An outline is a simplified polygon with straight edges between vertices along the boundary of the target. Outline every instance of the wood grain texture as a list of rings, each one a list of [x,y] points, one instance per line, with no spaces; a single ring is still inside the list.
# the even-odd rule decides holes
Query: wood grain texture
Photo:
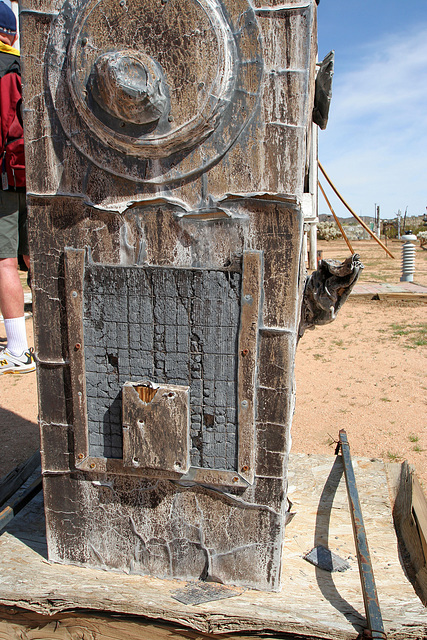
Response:
[[[405,461],[402,465],[387,464],[387,472],[392,490],[393,508],[393,516],[395,524],[410,560],[409,572],[414,575],[417,591],[425,604],[427,604],[427,501],[420,484],[415,474],[414,468]]]
[[[89,614],[75,614],[71,613],[59,614],[50,617],[22,611],[2,608],[0,612],[0,640],[184,640],[205,640],[212,636],[179,626],[155,623],[134,618],[127,619],[119,616],[100,616]],[[224,639],[241,640],[250,640],[253,636],[221,634],[214,636],[220,640]],[[262,639],[275,638],[276,634],[263,634]]]
[[[178,580],[160,580],[148,576],[126,575],[77,567],[52,564],[9,531],[0,537],[0,602],[5,605],[22,607],[33,612],[55,615],[60,612],[67,617],[67,609],[81,609],[139,616],[185,626],[197,633],[225,634],[254,632],[262,637],[263,630],[293,634],[297,638],[321,638],[329,640],[355,640],[358,628],[364,626],[364,612],[345,485],[341,463],[332,456],[309,456],[294,454],[290,458],[289,494],[293,504],[294,517],[288,525],[285,543],[281,593],[268,593],[249,589],[236,597],[198,605],[184,605],[172,598],[172,593],[184,585]],[[392,516],[385,466],[382,462],[358,458],[353,461],[382,613],[389,640],[414,640],[424,636],[427,623],[427,611],[417,596],[402,567]],[[330,574],[307,563],[302,556],[316,544],[322,544],[350,562],[351,569],[339,574]],[[44,640],[42,636],[29,637],[33,640]]]

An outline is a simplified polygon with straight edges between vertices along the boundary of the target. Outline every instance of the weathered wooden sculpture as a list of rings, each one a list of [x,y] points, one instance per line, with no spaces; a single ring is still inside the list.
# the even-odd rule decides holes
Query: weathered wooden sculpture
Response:
[[[308,180],[316,61],[316,2],[265,0],[68,0],[63,5],[53,0],[23,0],[21,17],[25,86],[25,119],[43,467],[49,558],[54,561],[183,579],[203,579],[270,590],[279,590],[283,538],[287,508],[287,465],[294,400],[293,375],[304,280],[301,253],[303,226],[301,200]]]

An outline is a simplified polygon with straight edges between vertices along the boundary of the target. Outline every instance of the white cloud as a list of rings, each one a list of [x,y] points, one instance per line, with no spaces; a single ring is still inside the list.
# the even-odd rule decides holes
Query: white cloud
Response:
[[[356,68],[345,74],[339,72],[335,74],[332,104],[328,129],[320,134],[320,159],[343,195],[356,211],[365,215],[372,215],[375,203],[381,204],[384,217],[392,217],[397,210],[407,207],[410,214],[415,215],[423,213],[427,204],[427,25],[423,24],[414,31],[383,39],[365,48]]]

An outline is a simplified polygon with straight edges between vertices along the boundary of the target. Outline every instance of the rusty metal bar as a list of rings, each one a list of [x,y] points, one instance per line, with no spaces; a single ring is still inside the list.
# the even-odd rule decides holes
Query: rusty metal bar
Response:
[[[321,171],[328,183],[331,187],[335,193],[344,205],[355,218],[359,223],[371,236],[386,252],[391,258],[395,257],[381,241],[373,232],[364,222],[353,210],[347,203],[337,189],[327,174],[321,163],[318,160],[318,165]]]
[[[339,433],[339,442],[336,449],[336,455],[341,450],[352,522],[357,556],[366,616],[368,625],[368,633],[364,637],[379,640],[386,640],[378,598],[363,519],[355,478],[346,431],[342,429]]]
[[[16,516],[18,512],[22,510],[42,489],[42,476],[40,475],[25,491],[23,494],[18,497],[3,509],[0,513],[0,531]]]

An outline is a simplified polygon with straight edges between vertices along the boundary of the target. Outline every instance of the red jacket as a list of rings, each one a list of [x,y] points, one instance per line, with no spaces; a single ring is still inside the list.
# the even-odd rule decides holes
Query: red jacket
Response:
[[[21,109],[22,99],[21,77],[16,71],[12,69],[0,76],[0,121],[1,137],[0,141],[1,169],[2,174],[7,173],[8,188],[26,187],[25,172],[25,165],[24,144]],[[3,177],[2,182],[4,188],[4,179]],[[16,57],[19,65],[19,57]]]

